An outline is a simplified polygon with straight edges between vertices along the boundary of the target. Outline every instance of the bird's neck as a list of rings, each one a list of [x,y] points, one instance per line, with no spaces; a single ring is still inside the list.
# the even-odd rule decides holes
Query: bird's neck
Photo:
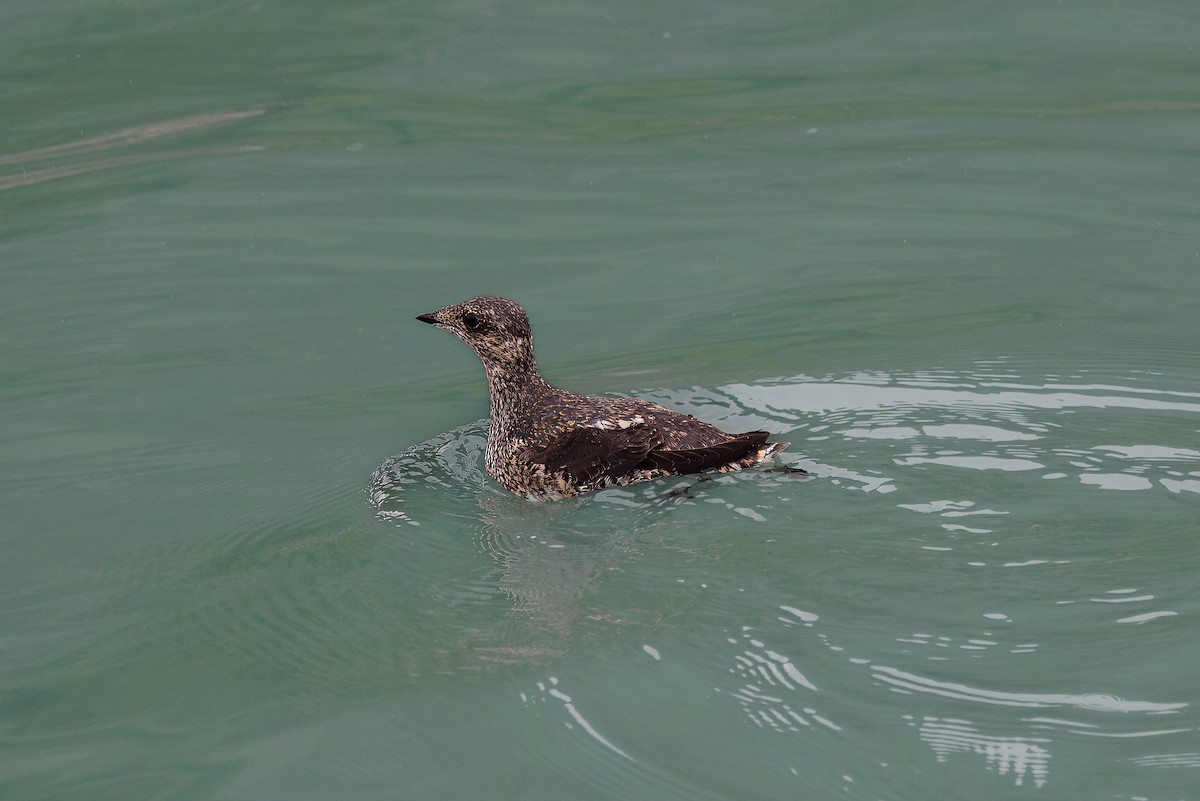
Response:
[[[493,426],[505,420],[509,420],[520,414],[524,405],[539,397],[552,387],[541,377],[531,353],[527,358],[501,363],[495,362],[485,365],[489,391],[491,418]]]

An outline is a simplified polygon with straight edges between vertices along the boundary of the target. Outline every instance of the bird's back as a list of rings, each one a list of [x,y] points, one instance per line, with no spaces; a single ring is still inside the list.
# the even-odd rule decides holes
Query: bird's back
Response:
[[[694,473],[709,470],[735,470],[755,464],[787,444],[767,442],[767,431],[732,435],[693,417],[641,399],[587,396],[547,386],[545,391],[509,408],[505,415],[493,415],[489,434],[487,468],[490,475],[512,492],[538,498],[563,497],[616,485],[624,485],[661,476]]]
[[[671,410],[652,402],[636,398],[587,396],[551,387],[551,391],[521,412],[515,421],[531,445],[544,446],[550,440],[572,429],[586,427],[607,430],[627,429],[634,426],[654,431],[662,438],[662,448],[671,450],[700,448],[717,444],[729,438],[727,433],[692,416]]]

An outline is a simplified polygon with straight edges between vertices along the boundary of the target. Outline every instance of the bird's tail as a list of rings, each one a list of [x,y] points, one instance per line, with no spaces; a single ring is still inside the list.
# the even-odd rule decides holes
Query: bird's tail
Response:
[[[756,461],[762,461],[769,458],[778,452],[783,450],[791,444],[786,441],[779,441],[777,442],[768,442],[758,452]]]

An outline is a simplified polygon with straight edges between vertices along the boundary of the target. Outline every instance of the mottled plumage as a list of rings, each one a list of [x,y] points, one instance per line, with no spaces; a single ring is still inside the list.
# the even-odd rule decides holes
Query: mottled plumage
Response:
[[[787,442],[768,442],[768,431],[729,434],[700,420],[640,399],[586,396],[553,387],[542,378],[535,364],[529,320],[523,309],[513,301],[498,297],[480,297],[416,317],[458,336],[482,359],[489,384],[490,422],[485,460],[486,471],[509,491],[536,500],[549,500],[668,475],[689,474],[712,470],[726,472],[752,466],[787,446]]]

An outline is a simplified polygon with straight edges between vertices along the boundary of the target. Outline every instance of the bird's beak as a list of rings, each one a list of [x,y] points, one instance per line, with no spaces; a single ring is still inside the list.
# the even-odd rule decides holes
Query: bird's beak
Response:
[[[443,326],[447,319],[447,313],[451,307],[444,307],[428,313],[418,315],[416,319],[422,322],[434,325],[439,327]]]

